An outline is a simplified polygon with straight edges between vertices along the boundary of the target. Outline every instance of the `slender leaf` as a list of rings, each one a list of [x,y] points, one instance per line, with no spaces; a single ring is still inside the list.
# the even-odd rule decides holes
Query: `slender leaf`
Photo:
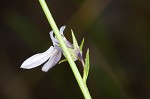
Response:
[[[84,43],[84,37],[80,45],[80,50],[82,51]]]
[[[89,54],[89,50],[88,48],[86,55],[85,63],[83,75],[83,80],[85,84],[86,82],[88,77],[90,65]]]
[[[73,45],[75,49],[80,47],[79,46],[78,44],[75,36],[72,29],[71,30],[73,42]]]
[[[62,60],[57,64],[60,64],[67,61],[67,59],[64,59]]]

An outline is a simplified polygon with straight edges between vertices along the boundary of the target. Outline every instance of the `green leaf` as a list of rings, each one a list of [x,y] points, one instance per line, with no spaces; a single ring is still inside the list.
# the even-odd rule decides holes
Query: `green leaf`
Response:
[[[67,59],[64,59],[62,60],[57,64],[60,64],[67,61]]]
[[[83,80],[85,84],[86,82],[88,77],[90,65],[89,54],[89,50],[88,48],[86,55],[85,63],[83,75]]]
[[[78,44],[75,36],[72,29],[71,30],[73,42],[73,45],[76,50],[77,48],[78,50],[79,46]]]
[[[82,51],[84,43],[84,37],[80,45],[80,50]]]

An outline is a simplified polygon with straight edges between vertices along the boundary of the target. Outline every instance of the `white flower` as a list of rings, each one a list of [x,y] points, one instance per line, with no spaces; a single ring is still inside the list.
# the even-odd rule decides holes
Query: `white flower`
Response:
[[[30,57],[22,63],[21,67],[19,68],[28,69],[34,68],[44,63],[45,62],[46,62],[42,68],[42,71],[46,72],[55,65],[56,65],[61,58],[61,56],[63,52],[61,48],[57,39],[55,39],[57,38],[53,36],[53,31],[50,32],[50,37],[52,41],[54,46],[50,46],[50,48],[46,51],[45,52],[36,54]],[[74,48],[72,44],[64,37],[63,32],[65,28],[65,26],[62,26],[60,29],[60,34],[62,35],[63,39],[65,42],[68,48],[72,49]]]

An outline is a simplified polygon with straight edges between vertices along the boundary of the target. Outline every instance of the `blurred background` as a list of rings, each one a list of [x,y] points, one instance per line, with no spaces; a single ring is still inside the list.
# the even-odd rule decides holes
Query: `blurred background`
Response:
[[[46,0],[49,7],[58,26],[59,27],[66,25],[65,35],[72,43],[70,29],[73,29],[79,43],[81,42],[83,37],[85,38],[85,42],[83,56],[85,56],[86,49],[90,47],[90,52],[91,66],[88,81],[88,87],[93,99],[150,99],[150,24],[150,1],[146,0],[145,1],[139,0]],[[67,62],[55,66],[46,73],[41,71],[42,66],[29,70],[19,69],[22,62],[34,54],[42,52],[48,49],[52,44],[49,35],[51,28],[42,10],[38,0],[1,0],[0,7],[0,56],[0,99],[84,99],[84,98],[76,81],[70,67]],[[82,75],[82,67],[80,62],[76,62],[81,73]]]

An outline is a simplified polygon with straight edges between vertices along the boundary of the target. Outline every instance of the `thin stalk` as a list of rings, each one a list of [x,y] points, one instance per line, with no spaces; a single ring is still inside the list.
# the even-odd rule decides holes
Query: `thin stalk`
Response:
[[[39,0],[39,1],[46,16],[48,21],[54,32],[56,36],[56,38],[57,38],[64,53],[67,59],[74,74],[76,79],[83,94],[85,98],[86,99],[92,99],[89,92],[87,87],[85,83],[84,83],[80,74],[75,63],[70,54],[65,43],[62,38],[59,32],[59,30],[51,14],[50,10],[49,10],[47,5],[45,1],[46,0]]]

